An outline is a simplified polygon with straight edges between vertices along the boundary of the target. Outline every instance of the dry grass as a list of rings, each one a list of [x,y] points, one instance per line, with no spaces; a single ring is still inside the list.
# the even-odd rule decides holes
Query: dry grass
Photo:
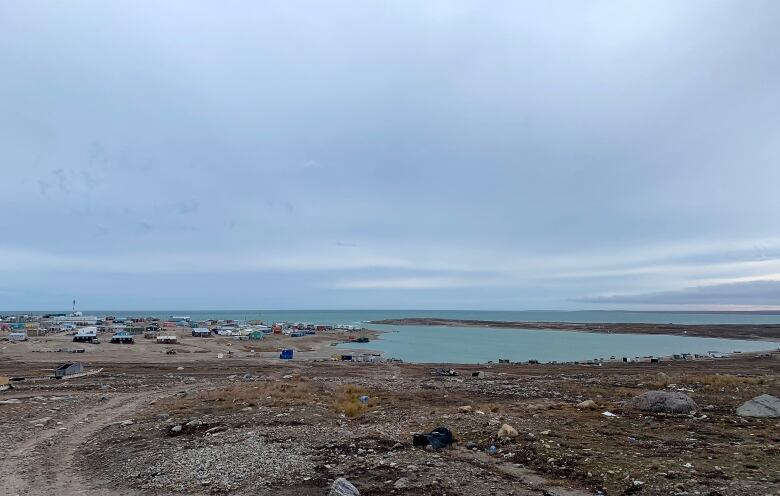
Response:
[[[334,411],[337,413],[342,413],[348,417],[357,417],[363,414],[378,403],[376,398],[368,395],[367,391],[361,387],[353,385],[349,385],[342,389],[340,393],[338,394],[334,403]],[[360,401],[360,396],[370,396],[367,404]]]
[[[706,375],[698,376],[693,378],[695,382],[715,387],[721,387],[745,385],[761,385],[770,384],[776,381],[775,378],[763,376],[757,376],[753,377],[715,374],[716,375]]]
[[[147,412],[153,414],[163,410],[172,414],[209,413],[215,413],[262,405],[274,407],[284,407],[296,405],[312,404],[321,399],[323,391],[306,378],[298,377],[279,382],[240,384],[222,388],[201,390],[191,396],[174,396],[160,401],[155,405],[154,412]]]
[[[682,372],[674,377],[662,377],[654,376],[649,380],[644,383],[649,387],[658,389],[662,389],[671,384],[688,385],[702,385],[706,387],[721,388],[736,388],[741,386],[758,385],[769,385],[776,384],[779,380],[774,376],[742,376],[726,374],[716,374],[702,375],[690,374],[686,372]]]

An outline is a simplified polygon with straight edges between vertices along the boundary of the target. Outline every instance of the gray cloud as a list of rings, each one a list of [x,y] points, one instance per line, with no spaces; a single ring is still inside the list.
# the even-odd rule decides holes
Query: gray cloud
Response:
[[[732,305],[777,305],[780,300],[780,281],[766,280],[726,284],[693,287],[675,291],[666,291],[628,295],[617,295],[588,297],[577,299],[577,302],[603,304],[658,304],[677,305],[681,304]]]
[[[357,2],[238,2],[230,9],[206,2],[69,2],[67,8],[44,2],[3,2],[0,11],[0,95],[0,174],[4,185],[0,205],[0,247],[0,278],[6,286],[25,288],[4,305],[32,308],[68,295],[51,273],[66,273],[72,287],[85,288],[103,275],[121,272],[126,290],[112,305],[101,292],[91,295],[109,306],[158,306],[168,292],[195,305],[206,282],[220,289],[225,305],[253,307],[258,304],[306,307],[378,305],[390,307],[455,305],[476,308],[563,308],[611,305],[610,300],[576,300],[582,295],[667,295],[668,301],[695,297],[680,289],[780,278],[780,242],[774,220],[780,217],[780,142],[779,2],[755,0],[748,9],[738,1],[582,2],[571,0],[557,6],[530,2]],[[73,239],[73,233],[98,234],[100,243],[50,242]],[[765,294],[730,295],[745,304],[768,301]],[[143,283],[122,270],[144,271]],[[176,280],[167,278],[171,264],[178,269]]]

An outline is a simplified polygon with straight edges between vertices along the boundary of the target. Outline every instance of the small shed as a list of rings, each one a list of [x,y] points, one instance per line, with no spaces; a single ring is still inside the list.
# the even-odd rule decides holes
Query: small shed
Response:
[[[15,330],[9,334],[9,340],[12,341],[26,341],[28,340],[28,336],[26,331],[24,330]]]
[[[283,349],[280,354],[280,359],[284,359],[288,360],[293,359],[293,353],[294,353],[293,349]]]
[[[156,338],[156,342],[159,344],[177,344],[177,337],[174,335],[158,335]]]
[[[55,370],[55,377],[60,378],[72,375],[77,374],[83,373],[83,368],[82,364],[77,362],[78,363],[65,363],[58,366]]]
[[[250,332],[248,336],[250,340],[262,340],[264,335],[262,331],[258,330],[253,330],[255,331]]]
[[[191,332],[192,336],[195,337],[209,337],[211,336],[211,332],[208,328],[202,327],[198,327],[200,328],[193,328]]]

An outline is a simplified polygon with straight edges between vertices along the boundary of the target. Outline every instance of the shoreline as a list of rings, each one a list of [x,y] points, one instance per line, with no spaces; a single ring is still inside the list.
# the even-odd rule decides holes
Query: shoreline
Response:
[[[705,324],[701,325],[679,324],[615,323],[598,323],[499,321],[455,319],[423,318],[402,318],[400,319],[388,319],[366,322],[373,325],[425,326],[489,328],[512,330],[552,330],[612,334],[673,335],[687,337],[703,337],[772,342],[780,342],[780,324]]]

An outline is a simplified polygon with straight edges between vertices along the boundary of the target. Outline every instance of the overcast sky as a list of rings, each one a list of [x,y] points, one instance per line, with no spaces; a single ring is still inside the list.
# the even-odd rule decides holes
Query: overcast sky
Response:
[[[450,308],[457,309],[694,308],[759,308],[780,303],[780,1],[476,2],[175,1],[43,2],[26,0],[0,3],[0,310],[68,308],[73,297],[86,309]]]

